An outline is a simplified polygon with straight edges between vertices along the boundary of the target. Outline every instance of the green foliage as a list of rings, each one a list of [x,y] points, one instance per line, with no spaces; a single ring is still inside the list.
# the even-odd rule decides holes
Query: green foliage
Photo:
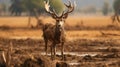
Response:
[[[6,9],[6,5],[4,3],[0,5],[0,11],[4,11],[5,13]]]
[[[103,9],[102,11],[104,15],[107,15],[109,11],[109,6],[108,2],[104,2]]]
[[[120,0],[115,0],[113,5],[114,11],[118,11],[116,10],[120,9]]]
[[[23,10],[23,5],[21,0],[11,0],[12,2],[12,3],[9,9],[11,13],[16,15],[20,15],[21,13],[24,9]]]
[[[39,13],[43,13],[45,10],[44,6],[44,2],[45,0],[11,0],[12,2],[10,9],[10,11],[14,13],[15,12],[23,12],[24,11],[32,13],[34,9],[37,9]],[[56,12],[59,13],[63,10],[63,7],[62,0],[50,0],[50,4],[52,9],[55,9]],[[47,1],[49,0],[46,0]]]
[[[55,8],[56,13],[58,13],[58,14],[62,12],[64,8],[63,9],[64,5],[62,4],[62,0],[51,0],[50,2],[51,8],[52,6],[54,10]]]
[[[23,0],[23,2],[25,10],[32,11],[34,10],[32,9],[36,9],[34,8],[38,9],[43,7],[43,2],[42,4],[43,0]]]

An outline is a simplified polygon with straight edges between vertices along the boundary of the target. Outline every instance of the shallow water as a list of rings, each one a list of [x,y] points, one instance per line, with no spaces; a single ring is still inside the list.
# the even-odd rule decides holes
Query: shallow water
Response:
[[[97,55],[99,53],[92,52],[86,53],[88,52],[64,52],[65,55],[69,55],[81,57],[88,55],[93,56]],[[61,52],[56,52],[57,55],[61,55]],[[46,55],[46,53],[44,52],[42,52],[41,55]],[[49,56],[52,54],[48,53]]]
[[[75,62],[72,62],[67,64],[71,65],[79,65],[81,63]]]

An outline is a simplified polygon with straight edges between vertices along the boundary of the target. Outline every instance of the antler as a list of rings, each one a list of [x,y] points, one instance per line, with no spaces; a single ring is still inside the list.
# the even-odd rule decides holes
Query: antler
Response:
[[[64,4],[68,9],[64,14],[64,10],[63,12],[61,16],[61,17],[65,19],[66,18],[67,18],[69,13],[73,12],[74,8],[74,4],[73,6],[69,0],[69,5],[68,5],[64,3]]]
[[[73,12],[74,8],[74,7],[71,3],[69,0],[69,5],[68,5],[64,3],[64,5],[69,9],[66,11],[67,12],[63,11],[61,16],[58,16],[55,11],[54,8],[51,12],[50,9],[49,0],[47,1],[49,2],[44,1],[45,5],[45,8],[48,13],[52,15],[51,16],[55,19],[60,18],[66,19],[67,18],[69,13]]]
[[[49,0],[47,1],[49,2],[44,1],[45,5],[45,8],[48,13],[52,15],[51,16],[55,19],[58,17],[57,14],[56,15],[54,8],[53,11],[50,11],[50,9]]]

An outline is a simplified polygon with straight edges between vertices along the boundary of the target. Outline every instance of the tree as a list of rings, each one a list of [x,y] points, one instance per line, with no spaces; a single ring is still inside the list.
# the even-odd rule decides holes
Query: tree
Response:
[[[44,4],[44,0],[23,0],[23,3],[25,7],[25,10],[28,12],[29,16],[28,26],[30,26],[31,15],[32,16],[36,15],[35,14],[35,13],[38,14],[40,15],[38,15],[39,17],[42,12],[42,15],[45,11]],[[56,9],[54,10],[58,13],[61,13],[63,9],[63,5],[61,0],[50,0],[50,4],[52,8],[50,9]],[[37,19],[37,21],[41,21],[39,20]],[[37,24],[39,24],[38,22]],[[35,10],[37,11],[34,11]],[[37,12],[38,13],[36,13],[36,12]]]
[[[115,0],[113,6],[115,12],[118,10],[120,10],[120,0]]]
[[[114,11],[114,15],[112,17],[112,22],[115,22],[116,19],[119,23],[120,21],[119,17],[120,11],[120,0],[115,0],[113,5]]]
[[[39,13],[39,17],[41,13],[42,15],[45,11],[44,5],[44,1],[48,1],[46,0],[11,0],[12,4],[11,3],[10,10],[11,14],[20,15],[21,15],[21,14],[24,10],[27,14],[28,13],[29,18],[28,25],[29,27],[30,25],[31,16],[34,16],[35,14],[35,10],[34,12],[35,8],[38,15]],[[62,13],[60,12],[64,9],[63,8],[62,0],[50,0],[50,4],[52,8],[50,9],[54,8],[57,13]]]
[[[10,7],[9,8],[10,11],[12,15],[20,16],[23,11],[23,7],[22,0],[11,0],[12,3]]]
[[[35,10],[36,8],[38,13],[38,10],[42,10],[43,9],[43,5],[42,0],[22,0],[24,5],[23,5],[25,8],[26,13],[27,12],[29,17],[28,20],[28,27],[32,27],[31,26],[30,22],[31,24],[31,16],[34,15],[34,8]]]
[[[37,9],[39,13],[41,13],[44,12],[44,2],[45,0],[11,0],[11,6],[9,8],[11,13],[14,14],[15,13],[15,14],[19,14],[22,13],[23,11],[30,12],[32,16],[32,14],[34,9]],[[63,5],[61,0],[50,0],[50,5],[51,5],[51,7],[53,7],[57,13],[60,13],[63,10]],[[46,0],[47,1],[47,0]]]
[[[107,15],[109,11],[109,4],[106,0],[104,3],[102,13],[103,11],[103,15]]]
[[[0,15],[4,15],[6,11],[6,5],[3,3],[4,4],[0,4]]]
[[[50,4],[52,8],[53,7],[55,10],[57,14],[58,12],[58,14],[62,12],[64,8],[64,5],[62,4],[62,0],[50,0]]]

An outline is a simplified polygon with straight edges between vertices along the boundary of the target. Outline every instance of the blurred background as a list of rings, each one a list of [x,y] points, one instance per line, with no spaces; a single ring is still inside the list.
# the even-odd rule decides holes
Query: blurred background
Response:
[[[75,7],[74,11],[70,14],[69,13],[69,18],[67,19],[66,20],[67,23],[66,24],[69,30],[70,29],[75,29],[80,30],[84,28],[85,29],[89,29],[95,27],[95,28],[93,29],[97,29],[96,27],[100,27],[98,28],[103,29],[103,26],[105,26],[104,28],[106,29],[107,28],[105,27],[110,28],[108,27],[113,28],[113,20],[112,16],[114,15],[115,11],[117,11],[119,8],[120,4],[120,0],[70,0]],[[52,23],[56,21],[50,17],[52,16],[48,16],[50,15],[46,13],[44,6],[44,1],[49,1],[47,0],[0,0],[0,26],[2,26],[9,27],[7,26],[16,27],[26,27],[35,28],[39,27],[41,23],[47,23],[49,22]],[[60,15],[61,14],[63,10],[67,10],[67,9],[64,4],[64,3],[69,4],[68,0],[49,0],[50,2],[50,10],[54,9],[56,13]],[[118,26],[118,21],[115,21],[115,27],[114,25],[115,29],[117,24]],[[39,17],[39,19],[37,18],[35,17]],[[90,28],[87,27],[90,26]]]
[[[45,14],[42,12],[44,12],[44,8],[43,3],[44,0],[0,0],[0,16],[24,16],[28,15],[29,11],[30,12],[32,16],[32,12],[34,8],[37,8],[39,13]],[[75,6],[76,6],[75,10],[73,14],[76,15],[80,15],[80,16],[84,15],[88,16],[86,15],[109,15],[113,14],[115,8],[114,7],[115,1],[118,1],[116,0],[70,0],[73,2],[75,1]],[[63,1],[59,0],[50,0],[50,2],[52,6],[57,11],[55,12],[60,13],[64,8],[62,1],[63,2],[67,2],[67,0],[61,0]]]

